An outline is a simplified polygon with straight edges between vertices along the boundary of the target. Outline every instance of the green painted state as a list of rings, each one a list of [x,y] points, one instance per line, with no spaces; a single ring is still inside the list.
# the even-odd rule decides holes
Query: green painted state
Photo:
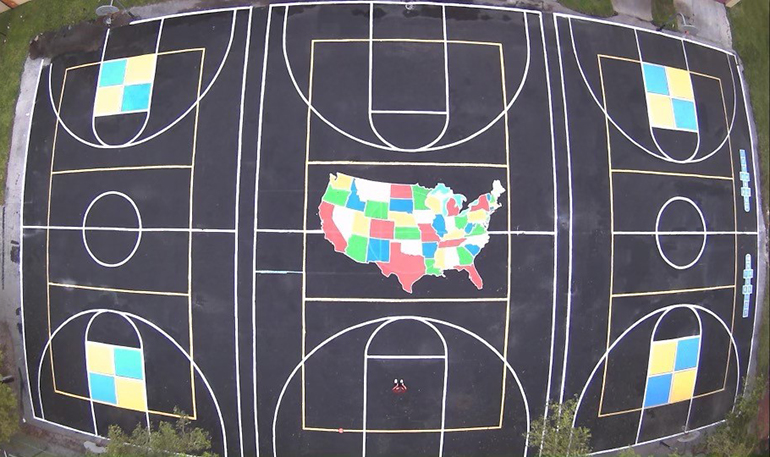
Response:
[[[421,233],[418,227],[395,227],[395,239],[414,240],[419,240],[421,237]]]
[[[345,190],[335,189],[330,186],[328,186],[322,200],[335,205],[341,206],[345,206],[345,205],[350,194],[350,192]]]
[[[365,205],[365,209],[364,213],[366,217],[377,219],[388,219],[389,204],[386,202],[381,202],[369,200]]]
[[[472,265],[474,257],[471,254],[465,247],[459,246],[457,249],[459,260],[460,265]]]
[[[428,210],[429,208],[425,205],[425,201],[429,192],[429,189],[417,185],[413,185],[412,188],[413,197],[414,205],[414,210]]]
[[[345,250],[346,255],[355,260],[362,263],[366,263],[366,257],[368,242],[368,238],[363,237],[358,235],[351,235],[350,239],[348,240],[348,244]]]

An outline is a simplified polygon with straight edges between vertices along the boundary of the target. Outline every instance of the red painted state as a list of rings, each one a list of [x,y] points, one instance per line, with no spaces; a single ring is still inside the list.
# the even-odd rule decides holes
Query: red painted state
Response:
[[[489,211],[490,209],[486,194],[479,197],[479,199],[470,207],[470,211],[480,210],[481,209]]]
[[[441,241],[437,233],[431,224],[418,224],[418,227],[421,233],[421,241],[426,242],[437,242]]]
[[[460,245],[467,239],[465,238],[460,238],[458,239],[448,240],[444,241],[440,241],[438,245],[439,248],[450,247],[455,247]]]
[[[412,199],[412,190],[411,186],[405,185],[399,185],[395,184],[391,186],[391,198],[397,198]]]
[[[426,271],[424,261],[421,256],[417,256],[404,254],[401,250],[401,244],[396,242],[390,242],[390,262],[376,262],[384,276],[389,277],[392,273],[396,276],[405,291],[412,294],[412,287],[419,279],[423,277]]]
[[[476,269],[474,265],[468,265],[466,266],[458,266],[454,268],[458,271],[465,271],[467,272],[472,283],[480,290],[483,288],[483,281],[481,277]]]
[[[387,220],[371,219],[370,228],[370,236],[374,238],[383,239],[393,239],[394,235],[395,222]]]
[[[319,213],[325,238],[334,245],[335,251],[344,253],[347,246],[347,243],[334,222],[332,216],[334,209],[333,205],[324,201],[319,205]]]
[[[455,200],[453,199],[449,199],[446,206],[447,208],[447,214],[450,218],[451,217],[459,215],[460,208],[458,206]]]

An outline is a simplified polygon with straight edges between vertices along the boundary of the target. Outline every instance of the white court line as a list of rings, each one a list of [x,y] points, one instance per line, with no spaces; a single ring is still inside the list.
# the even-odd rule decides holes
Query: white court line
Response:
[[[513,11],[523,13],[529,13],[542,15],[541,11],[512,7],[507,7],[488,5],[453,3],[445,3],[430,1],[415,1],[409,3],[415,5],[442,6],[448,6],[460,8],[479,9],[486,9],[504,11]],[[286,3],[277,3],[270,5],[276,7],[297,6],[352,5],[369,5],[372,1],[353,0],[349,1],[313,1]],[[404,5],[405,1],[391,0],[379,0],[372,3],[378,4],[395,5]]]
[[[383,114],[406,115],[448,115],[447,111],[416,110],[393,110],[375,109],[371,109],[371,114]]]
[[[732,81],[733,93],[733,109],[731,122],[725,136],[719,145],[711,152],[695,159],[684,161],[679,161],[661,156],[643,146],[624,130],[619,125],[609,114],[608,112],[599,101],[597,96],[591,87],[585,74],[576,49],[576,44],[570,16],[563,16],[567,17],[571,43],[572,53],[575,59],[575,63],[586,88],[597,106],[602,112],[608,121],[629,141],[642,151],[656,158],[669,162],[683,164],[698,163],[708,159],[719,151],[727,141],[733,128],[735,118],[737,98],[734,78],[732,72],[730,72]],[[554,12],[553,18],[555,26],[557,37],[559,36],[559,30],[557,18],[561,16]],[[562,53],[560,41],[556,43],[560,57]]]
[[[563,403],[568,363],[571,311],[573,268],[573,192],[571,152],[569,122],[567,107],[567,97],[564,80],[563,58],[560,43],[560,38],[557,18],[555,14],[553,18],[556,35],[556,39],[560,72],[560,80],[562,93],[567,159],[569,215],[568,236],[568,268],[566,312],[565,337],[563,356],[562,371],[560,383],[560,387],[559,404]]]
[[[162,227],[100,227],[66,226],[30,225],[25,225],[21,227],[26,230],[41,230],[64,231],[100,231],[123,232],[151,232],[189,233],[218,233],[235,234],[235,229],[196,228]]]
[[[255,175],[254,213],[253,226],[252,261],[252,271],[257,271],[257,236],[259,232],[258,226],[259,178],[260,172],[265,92],[265,88],[272,15],[272,6],[268,10],[265,30],[259,104],[259,117],[257,129]],[[252,275],[252,361],[253,409],[253,420],[255,437],[256,457],[260,456],[259,430],[258,423],[257,370],[257,314],[256,275]]]
[[[662,216],[668,206],[673,202],[678,201],[682,201],[689,204],[695,209],[698,214],[702,228],[702,240],[700,249],[696,257],[689,263],[682,265],[675,263],[666,256],[660,241],[660,234],[655,235],[656,246],[661,257],[670,266],[678,270],[684,270],[688,269],[697,263],[700,259],[706,247],[708,236],[704,233],[708,230],[705,218],[701,210],[694,201],[689,198],[680,196],[676,196],[668,199],[662,206],[658,212],[655,224],[655,231],[659,231],[660,221]]]
[[[282,270],[255,270],[256,275],[257,274],[277,274],[281,275],[290,274],[303,274],[303,272],[302,271]]]
[[[465,168],[469,167],[490,168],[506,168],[507,164],[462,162],[414,162],[392,161],[383,162],[367,161],[328,161],[316,160],[314,161],[308,161],[308,165],[342,165],[365,166],[424,166],[447,167],[460,167]]]
[[[139,19],[131,21],[130,25],[136,25],[154,21],[182,17],[198,15],[221,13],[222,12],[235,12],[241,10],[252,9],[251,5],[243,7],[217,8],[198,11],[183,12],[159,16],[151,18]]]
[[[104,145],[90,142],[75,134],[63,120],[60,111],[55,104],[53,99],[52,82],[52,77],[53,63],[49,64],[48,86],[49,90],[49,101],[52,110],[57,119],[58,124],[62,126],[72,138],[87,146],[98,149],[116,149],[135,146],[149,141],[163,134],[177,124],[183,119],[199,105],[202,99],[206,96],[217,80],[229,56],[234,37],[237,14],[238,9],[234,9],[232,19],[230,36],[227,47],[217,70],[206,88],[190,106],[190,107],[173,121],[160,130],[146,137],[129,144],[121,145]],[[64,91],[64,86],[60,89]]]
[[[297,94],[313,113],[331,128],[351,140],[373,148],[405,153],[419,153],[450,148],[467,142],[486,132],[501,119],[510,109],[519,97],[528,78],[531,59],[531,53],[530,36],[528,26],[528,13],[540,16],[542,13],[538,11],[517,10],[523,12],[524,30],[527,47],[526,60],[519,86],[509,102],[503,110],[485,126],[474,133],[464,138],[448,144],[413,149],[403,148],[393,148],[380,144],[371,142],[358,137],[344,130],[329,120],[313,106],[299,86],[289,60],[287,42],[288,12],[290,6],[299,6],[303,3],[293,3],[289,4],[270,4],[270,12],[275,7],[285,7],[283,22],[282,43],[284,62],[295,90]],[[439,3],[420,3],[437,5],[442,7],[448,5]],[[463,6],[468,7],[470,5],[449,4],[449,6]],[[359,2],[345,2],[345,4],[355,4]],[[373,2],[366,2],[362,4],[369,5]],[[474,5],[470,7],[480,9]],[[317,3],[305,3],[308,5]]]
[[[712,231],[708,230],[700,231],[656,231],[617,231],[613,232],[613,235],[626,236],[699,236],[706,235],[710,236],[719,235],[756,235],[759,233],[755,231]]]
[[[724,420],[720,420],[711,424],[704,425],[690,430],[687,432],[681,432],[666,436],[645,441],[637,443],[633,446],[641,446],[647,444],[659,442],[664,441],[689,433],[718,425],[724,422]],[[611,452],[615,452],[625,450],[629,448],[629,446],[623,446],[619,447],[603,450],[591,452],[589,455],[599,455]]]
[[[391,360],[435,360],[437,359],[444,360],[448,359],[446,355],[375,355],[366,355],[366,359]]]
[[[25,321],[23,267],[24,257],[24,234],[22,228],[19,235],[19,292],[21,312],[20,311],[22,343],[24,350],[23,355],[28,398],[33,417],[36,417],[31,390],[28,362],[28,353]],[[24,227],[24,214],[26,183],[26,179],[27,161],[29,153],[29,148],[32,131],[31,129],[34,116],[41,77],[45,59],[41,59],[38,71],[38,75],[32,104],[28,113],[29,119],[25,149],[22,166],[21,182],[20,187],[19,227]]]
[[[306,230],[298,229],[266,229],[262,228],[255,231],[258,233],[267,233],[290,234],[301,234],[320,235],[324,234],[323,229],[310,229]],[[555,236],[555,232],[551,231],[523,230],[513,230],[511,231],[488,231],[488,235],[521,235],[544,236]]]
[[[246,85],[249,52],[250,48],[252,19],[253,9],[249,9],[246,37],[244,51],[241,95],[238,134],[238,142],[236,168],[235,193],[234,225],[235,231],[234,237],[233,280],[233,303],[235,350],[236,395],[239,445],[241,457],[244,457],[243,426],[241,393],[240,362],[239,302],[239,280],[238,276],[239,266],[238,252],[239,242],[238,234],[240,215],[239,211],[240,201],[241,168],[243,144],[243,129]]]

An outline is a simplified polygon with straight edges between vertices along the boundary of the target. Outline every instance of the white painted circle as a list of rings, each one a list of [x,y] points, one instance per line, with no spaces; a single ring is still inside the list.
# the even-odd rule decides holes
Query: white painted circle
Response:
[[[699,261],[705,249],[707,240],[707,230],[705,218],[702,212],[696,203],[687,197],[678,196],[671,198],[662,206],[657,215],[655,227],[655,239],[658,251],[661,256],[666,263],[673,268],[680,270],[684,270],[689,268]],[[660,234],[659,227],[661,218],[666,208],[675,201],[681,201],[689,204],[697,211],[702,225],[702,230],[692,232],[693,235],[702,235],[702,243],[699,251],[697,255],[691,262],[684,265],[678,264],[670,260],[665,254],[660,241]]]
[[[141,241],[142,233],[142,221],[140,213],[136,204],[131,198],[122,192],[114,191],[107,191],[94,198],[87,208],[84,215],[81,232],[84,246],[90,257],[99,265],[109,268],[115,268],[123,265],[131,259],[136,252]],[[111,195],[118,196],[126,200],[133,208],[137,219],[138,227],[135,229],[129,229],[116,227],[112,228],[106,228],[105,232],[111,229],[115,231],[135,231],[137,234],[135,243],[130,253],[125,258],[120,261],[115,263],[105,262],[99,259],[92,251],[89,246],[86,233],[90,230],[87,225],[88,216],[95,203],[101,199]]]

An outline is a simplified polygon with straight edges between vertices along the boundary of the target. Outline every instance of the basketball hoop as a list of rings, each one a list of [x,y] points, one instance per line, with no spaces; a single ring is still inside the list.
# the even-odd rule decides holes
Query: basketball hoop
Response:
[[[405,9],[409,11],[413,10],[414,8],[413,2],[407,1],[405,3]]]
[[[119,0],[111,0],[109,4],[101,5],[96,8],[95,13],[99,18],[103,18],[104,24],[109,27],[113,22],[113,18],[122,11],[128,14],[132,18],[134,17],[125,7]],[[120,7],[114,5],[115,1]]]

